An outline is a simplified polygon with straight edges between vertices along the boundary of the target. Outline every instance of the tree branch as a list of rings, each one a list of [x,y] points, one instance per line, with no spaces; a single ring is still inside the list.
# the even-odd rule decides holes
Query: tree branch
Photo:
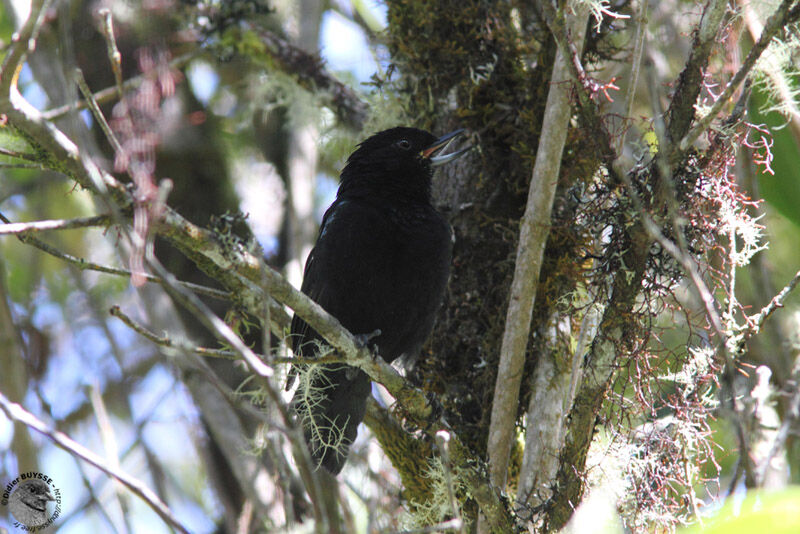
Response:
[[[797,0],[784,0],[781,4],[768,19],[757,42],[750,51],[742,65],[728,84],[722,94],[717,98],[709,112],[687,133],[683,137],[674,149],[679,153],[685,152],[710,125],[719,113],[724,105],[728,104],[734,93],[745,79],[755,65],[759,58],[769,45],[774,37],[788,24],[800,18],[800,4],[791,9],[788,7]]]
[[[59,447],[73,455],[82,459],[117,480],[140,498],[161,517],[164,522],[182,533],[189,534],[189,530],[182,524],[167,506],[159,497],[142,482],[125,472],[110,465],[101,457],[73,440],[65,434],[52,428],[18,404],[13,403],[0,391],[0,407],[9,419],[23,424],[47,437]]]
[[[27,54],[35,48],[36,39],[43,23],[47,10],[53,0],[32,0],[29,17],[19,31],[12,36],[12,45],[10,50],[6,55],[0,68],[0,99],[8,98],[12,90],[16,90],[16,81]]]
[[[783,306],[784,301],[800,282],[800,271],[798,271],[784,288],[765,306],[756,314],[748,318],[748,327],[742,332],[741,341],[742,343],[754,335],[758,334],[765,320],[777,309]]]
[[[492,483],[499,488],[505,488],[510,453],[518,410],[518,398],[529,337],[532,314],[544,251],[550,228],[550,217],[560,170],[562,155],[571,116],[568,87],[562,81],[569,77],[570,51],[560,47],[556,57],[526,207],[521,223],[514,275],[511,287],[492,406],[487,449]],[[570,32],[579,50],[583,48],[583,38],[590,11],[586,7],[572,19]]]
[[[171,242],[200,268],[227,287],[247,309],[263,310],[263,289],[281,303],[290,307],[313,328],[352,365],[364,370],[372,379],[382,384],[413,417],[420,421],[429,420],[431,413],[431,406],[425,394],[408,383],[393,367],[364,347],[332,316],[238,243],[224,247],[213,233],[195,226],[165,205],[161,218],[152,225],[154,231]],[[33,147],[37,157],[47,167],[62,172],[100,197],[112,213],[120,213],[134,204],[131,192],[112,176],[104,172],[90,159],[82,157],[77,146],[20,95],[12,93],[8,99],[0,99],[0,113],[6,113],[10,125]],[[150,266],[166,281],[165,288],[197,316],[213,332],[231,346],[261,380],[288,426],[292,419],[279,396],[266,380],[273,371],[257,358],[226,325],[191,294],[184,292],[171,275],[150,257]],[[509,532],[506,527],[513,524],[512,516],[484,475],[474,467],[472,455],[455,453],[463,448],[458,440],[453,439],[454,464],[469,473],[472,492],[495,532]],[[307,468],[308,462],[298,462],[309,489],[316,486],[314,473]],[[295,454],[308,460],[307,450],[298,444],[303,437],[296,433],[291,436]],[[324,496],[313,489],[315,502],[324,502]],[[326,517],[321,511],[317,517],[323,522]],[[440,422],[434,430],[447,428]]]
[[[368,106],[355,91],[335,78],[324,66],[319,56],[307,52],[297,47],[270,31],[249,25],[249,29],[258,37],[260,46],[264,47],[257,52],[266,53],[281,70],[295,79],[300,86],[321,96],[325,104],[331,107],[341,123],[351,129],[359,131],[364,127],[368,114]],[[234,37],[236,42],[245,45],[250,40],[240,37]]]
[[[62,252],[32,235],[26,231],[16,236],[22,243],[30,245],[52,256],[67,262],[82,270],[89,270],[131,278],[132,274],[129,270],[99,264]],[[179,281],[179,284],[196,293],[220,300],[232,300],[233,298],[229,292],[189,282]],[[278,333],[288,326],[290,320],[287,313],[272,300],[271,304],[271,313],[276,315],[271,318],[277,325],[272,329]],[[147,274],[145,280],[162,285],[166,282],[158,277]],[[29,224],[27,223],[12,223],[0,212],[0,220],[4,221],[8,227],[13,224]]]
[[[708,60],[728,4],[727,0],[709,0],[705,7],[698,27],[695,32],[690,55],[683,70],[680,74],[667,113],[666,126],[667,141],[676,146],[680,139],[688,130],[695,115],[695,105],[702,86],[702,81]]]
[[[64,220],[46,220],[23,223],[10,223],[0,212],[0,220],[4,220],[5,224],[0,224],[0,235],[17,234],[40,231],[69,229],[99,226],[108,226],[111,222],[111,217],[108,215],[101,215]]]

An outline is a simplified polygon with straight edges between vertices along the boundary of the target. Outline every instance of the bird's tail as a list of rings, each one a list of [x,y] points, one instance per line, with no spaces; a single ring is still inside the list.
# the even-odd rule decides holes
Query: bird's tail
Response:
[[[348,365],[311,365],[299,371],[300,383],[293,400],[293,405],[303,427],[304,434],[314,461],[334,475],[339,473],[346,462],[349,449],[357,434],[357,427],[364,417],[367,399],[371,390],[371,383],[368,376],[362,371]]]

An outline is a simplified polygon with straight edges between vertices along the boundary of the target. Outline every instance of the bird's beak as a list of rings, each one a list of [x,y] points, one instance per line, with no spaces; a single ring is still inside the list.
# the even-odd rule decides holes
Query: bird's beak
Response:
[[[421,157],[431,160],[432,167],[439,166],[449,162],[457,158],[472,148],[471,144],[457,151],[447,154],[443,154],[436,156],[432,155],[441,149],[443,153],[455,139],[465,131],[464,129],[459,129],[444,135],[436,140],[432,145],[421,151]]]

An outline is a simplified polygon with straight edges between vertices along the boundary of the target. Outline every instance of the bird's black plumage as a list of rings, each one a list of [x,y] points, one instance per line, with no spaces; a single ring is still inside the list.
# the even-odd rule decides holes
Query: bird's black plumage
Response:
[[[317,241],[307,260],[301,290],[339,320],[349,331],[357,335],[368,335],[380,329],[380,334],[368,342],[389,363],[399,358],[413,359],[432,329],[435,313],[442,300],[449,273],[452,240],[450,226],[431,204],[432,166],[454,158],[450,156],[432,156],[444,143],[445,137],[438,139],[428,132],[414,128],[398,127],[378,133],[364,141],[350,157],[342,173],[337,198],[324,215]],[[294,406],[301,419],[313,458],[328,471],[335,474],[341,470],[364,414],[371,385],[366,373],[346,365],[329,365],[311,379],[312,391],[317,390],[317,397],[310,400],[302,383],[294,398]],[[295,353],[304,357],[315,357],[323,339],[296,315],[291,324],[292,342]]]

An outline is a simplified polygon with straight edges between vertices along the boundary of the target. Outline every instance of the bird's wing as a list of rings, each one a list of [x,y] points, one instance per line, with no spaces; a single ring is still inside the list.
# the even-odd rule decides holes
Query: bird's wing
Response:
[[[322,221],[317,241],[306,262],[301,291],[345,324],[349,321],[343,315],[353,300],[358,300],[359,286],[367,281],[358,272],[364,267],[359,260],[368,244],[364,242],[364,232],[353,232],[354,229],[373,228],[377,234],[382,217],[379,210],[373,206],[359,201],[338,199],[327,210]],[[291,325],[291,345],[294,353],[306,357],[314,357],[317,352],[317,343],[324,343],[324,339],[295,313]],[[294,382],[295,370],[290,370],[285,388],[290,389]],[[365,266],[368,271],[371,266]]]
[[[363,251],[364,244],[355,239],[359,232],[353,233],[354,228],[371,228],[379,218],[379,214],[375,208],[367,204],[352,200],[339,199],[332,204],[323,217],[317,241],[306,262],[301,291],[329,312],[336,315],[339,307],[343,305],[343,282],[352,278],[353,269],[358,268],[357,258]],[[312,340],[321,339],[302,319],[295,315],[291,327],[293,349],[302,351],[302,344]]]

